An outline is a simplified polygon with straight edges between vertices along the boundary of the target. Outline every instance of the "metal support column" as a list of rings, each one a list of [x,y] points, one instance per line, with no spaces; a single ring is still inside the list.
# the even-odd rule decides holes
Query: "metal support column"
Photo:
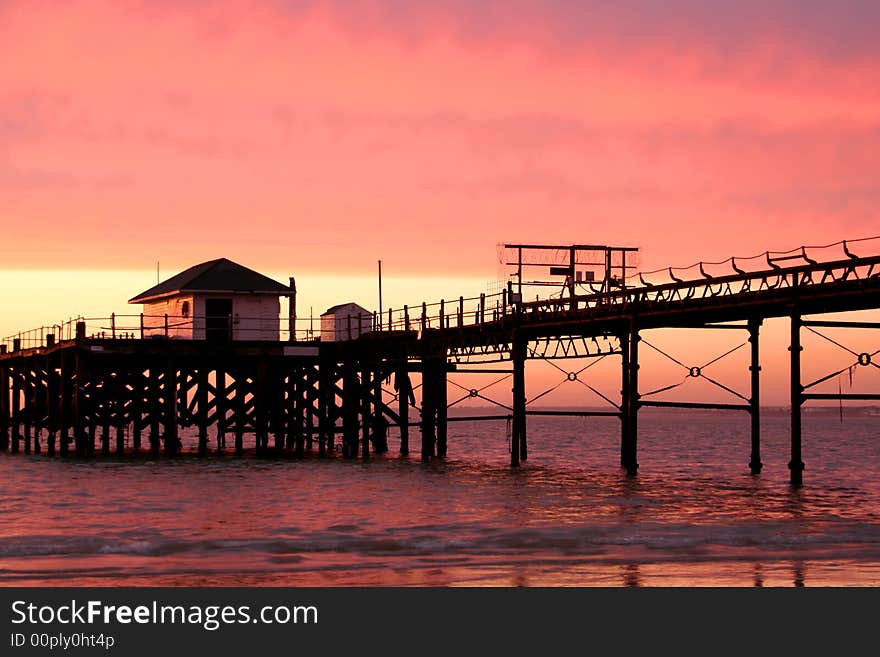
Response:
[[[760,376],[759,331],[762,321],[758,318],[749,318],[748,323],[749,339],[751,350],[750,376],[751,384],[751,393],[749,401],[749,410],[751,421],[751,456],[749,465],[751,473],[757,475],[762,471],[760,431]]]
[[[789,464],[791,484],[797,486],[802,484],[804,465],[802,458],[802,443],[801,409],[803,402],[803,388],[801,382],[801,353],[802,349],[800,337],[801,321],[800,315],[792,312],[791,319],[790,370],[791,413],[791,456]]]

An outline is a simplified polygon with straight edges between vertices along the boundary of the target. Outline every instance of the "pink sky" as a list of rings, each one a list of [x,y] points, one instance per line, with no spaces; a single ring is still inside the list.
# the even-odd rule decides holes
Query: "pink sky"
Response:
[[[880,45],[868,34],[880,11],[870,2],[635,2],[608,4],[555,2],[423,3],[385,1],[358,3],[266,3],[257,11],[245,3],[151,2],[0,2],[0,188],[6,267],[150,267],[158,257],[173,268],[220,255],[296,270],[356,269],[383,256],[403,270],[443,274],[455,257],[457,271],[479,272],[494,264],[494,244],[506,240],[617,242],[643,246],[649,267],[874,234],[877,228],[880,160]]]
[[[3,239],[0,269],[152,270],[159,259],[166,273],[221,255],[273,273],[371,275],[379,257],[399,276],[492,278],[496,272],[495,243],[513,240],[628,244],[642,247],[644,269],[880,234],[880,42],[875,35],[880,9],[873,1],[770,1],[489,2],[309,2],[225,3],[137,1],[48,3],[0,0],[0,217]],[[16,274],[22,295],[52,295]],[[135,289],[112,289],[122,303],[151,281]],[[6,292],[3,313],[23,315]],[[83,294],[84,315],[98,297]]]

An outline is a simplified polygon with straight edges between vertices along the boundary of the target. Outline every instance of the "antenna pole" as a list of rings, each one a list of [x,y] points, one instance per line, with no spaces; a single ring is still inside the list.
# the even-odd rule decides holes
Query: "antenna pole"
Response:
[[[379,306],[379,316],[378,318],[379,330],[383,329],[382,328],[383,303],[382,296],[382,261],[378,259],[378,284]]]

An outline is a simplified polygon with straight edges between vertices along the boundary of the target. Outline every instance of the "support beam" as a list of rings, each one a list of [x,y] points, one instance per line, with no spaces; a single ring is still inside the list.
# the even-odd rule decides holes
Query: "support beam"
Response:
[[[177,417],[178,413],[177,402],[178,370],[173,358],[169,358],[165,368],[163,392],[164,451],[167,456],[173,456],[179,453],[178,430]]]
[[[619,342],[621,350],[621,399],[620,410],[621,428],[620,451],[620,463],[621,467],[625,467],[626,463],[626,449],[629,432],[630,412],[630,399],[631,395],[630,386],[630,367],[629,360],[630,356],[629,341],[629,330],[622,331],[619,337]]]
[[[243,438],[245,423],[246,405],[245,400],[247,380],[247,375],[240,366],[236,371],[235,376],[235,387],[234,398],[235,408],[234,412],[235,418],[235,452],[237,456],[243,455]]]
[[[436,428],[436,403],[435,378],[432,373],[432,362],[430,358],[423,358],[421,420],[421,460],[426,461],[434,457],[435,453],[436,436],[435,432]]]
[[[196,407],[198,431],[198,454],[201,458],[207,455],[208,447],[208,366],[206,360],[202,360],[197,366],[196,377],[197,377],[195,394],[196,396]]]
[[[10,369],[11,387],[11,449],[12,453],[18,453],[20,449],[20,432],[21,410],[21,360],[19,357],[18,362],[13,363]]]
[[[762,467],[761,457],[760,422],[760,376],[761,368],[760,364],[759,333],[762,319],[754,318],[748,320],[748,325],[751,360],[749,369],[750,373],[751,392],[749,402],[749,408],[751,423],[751,455],[749,465],[751,473],[755,475],[760,474]]]
[[[359,401],[359,383],[354,361],[348,360],[343,365],[343,392],[342,409],[343,431],[343,456],[350,458],[356,457],[358,452],[358,423]]]
[[[55,357],[48,355],[45,360],[45,371],[46,375],[45,386],[45,401],[47,428],[48,432],[47,445],[47,455],[51,457],[55,455],[58,424],[58,420],[60,409],[59,378],[55,366]]]
[[[31,431],[33,418],[35,414],[34,409],[34,405],[35,397],[33,393],[34,385],[34,379],[32,371],[33,365],[32,358],[27,358],[23,363],[23,402],[22,415],[23,431],[24,453],[31,454]]]
[[[372,378],[372,373],[368,365],[364,365],[361,372],[361,380],[359,393],[361,412],[361,456],[364,461],[368,461],[370,454],[370,433],[373,416],[371,406]]]
[[[9,368],[6,361],[0,361],[0,451],[8,451],[10,438],[9,433],[10,419],[9,415],[10,397],[10,391]],[[6,353],[5,344],[2,353]]]
[[[801,316],[793,311],[790,320],[791,335],[790,352],[790,384],[791,406],[791,456],[788,466],[790,470],[790,481],[792,485],[798,486],[802,484],[804,465],[802,458],[802,419],[801,412],[803,401],[803,388],[801,384],[801,355],[802,349],[800,337],[801,323]]]
[[[511,467],[519,466],[524,454],[528,453],[525,445],[526,437],[526,406],[525,383],[525,362],[527,355],[527,342],[522,336],[514,335],[511,354],[513,369],[512,405],[513,409],[513,416],[511,438]]]
[[[623,436],[621,453],[623,466],[629,476],[634,476],[638,471],[637,452],[638,426],[638,412],[640,404],[638,388],[638,378],[639,362],[638,355],[639,331],[634,319],[630,324],[627,340],[627,350],[626,368],[627,372],[626,395],[623,412],[626,416],[626,429]]]
[[[69,446],[69,430],[72,415],[70,411],[71,407],[71,403],[72,391],[71,387],[72,375],[70,364],[70,357],[64,350],[60,354],[59,399],[58,410],[59,426],[59,451],[62,458],[68,456]]]
[[[398,397],[398,410],[399,420],[400,442],[399,450],[402,455],[407,455],[409,452],[409,404],[412,393],[412,387],[409,375],[405,368],[399,368],[395,375],[395,386]]]
[[[225,372],[222,363],[216,364],[215,377],[215,397],[214,401],[215,407],[216,437],[216,444],[217,454],[221,454],[225,446],[226,415],[226,411],[228,403]]]
[[[150,428],[149,437],[151,453],[152,457],[157,457],[160,452],[160,425],[161,405],[160,401],[161,395],[159,374],[159,370],[155,363],[150,364],[147,392],[147,401],[148,413],[150,420]]]
[[[144,397],[145,385],[144,381],[143,370],[140,365],[136,365],[130,372],[131,396],[130,408],[132,441],[132,448],[134,452],[139,452],[141,447],[142,412]]]

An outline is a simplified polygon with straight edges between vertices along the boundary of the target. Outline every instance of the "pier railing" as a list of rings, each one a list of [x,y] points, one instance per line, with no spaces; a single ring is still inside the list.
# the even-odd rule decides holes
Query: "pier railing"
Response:
[[[794,287],[804,288],[838,281],[880,277],[880,240],[880,236],[817,246],[804,246],[785,252],[769,252],[745,258],[732,257],[720,262],[699,262],[684,268],[670,267],[650,272],[639,272],[612,287],[604,283],[578,282],[575,288],[579,293],[572,295],[570,286],[560,283],[559,291],[543,298],[536,296],[534,300],[511,299],[506,288],[497,293],[445,298],[433,303],[422,302],[363,315],[337,317],[332,340],[348,340],[375,331],[424,331],[430,329],[451,330],[495,324],[511,318],[576,313],[602,313],[619,311],[633,304],[649,304],[741,296],[749,292]],[[7,351],[46,346],[47,342],[76,339],[77,324],[85,324],[85,337],[105,339],[209,339],[213,337],[247,341],[312,341],[321,337],[321,317],[298,317],[292,330],[286,318],[225,316],[221,317],[126,314],[112,314],[106,317],[77,317],[7,336],[0,341]]]

